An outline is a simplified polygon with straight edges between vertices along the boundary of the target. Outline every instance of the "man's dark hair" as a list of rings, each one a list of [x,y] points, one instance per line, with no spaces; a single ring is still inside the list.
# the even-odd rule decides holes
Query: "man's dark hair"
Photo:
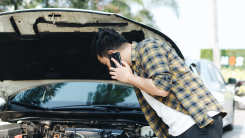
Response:
[[[108,51],[111,50],[119,50],[124,48],[125,46],[124,44],[128,42],[125,38],[113,29],[105,28],[104,29],[100,29],[96,34],[92,43],[92,51],[94,56],[98,55],[97,54],[101,57],[109,57]]]

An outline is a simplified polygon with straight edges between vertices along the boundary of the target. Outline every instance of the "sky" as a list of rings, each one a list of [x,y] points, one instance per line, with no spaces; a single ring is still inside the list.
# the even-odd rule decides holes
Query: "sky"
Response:
[[[190,57],[194,59],[200,59],[200,49],[213,48],[214,44],[213,13],[213,0],[178,0],[179,10],[180,15],[178,19],[172,9],[162,6],[160,6],[150,9],[154,16],[154,19],[160,31],[171,38],[175,42],[182,52],[184,56]],[[245,32],[245,20],[244,16],[245,10],[245,0],[217,0],[218,24],[218,33],[219,45],[220,49],[245,49],[245,44],[244,40]]]

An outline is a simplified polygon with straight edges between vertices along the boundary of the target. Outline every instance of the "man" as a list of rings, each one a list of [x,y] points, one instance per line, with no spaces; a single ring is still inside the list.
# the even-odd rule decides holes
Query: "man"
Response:
[[[100,30],[95,37],[92,45],[94,53],[102,64],[107,65],[112,76],[111,78],[126,83],[134,84],[135,91],[143,112],[149,124],[155,133],[160,138],[165,138],[169,137],[178,138],[221,138],[223,127],[222,118],[227,114],[213,96],[203,84],[192,72],[185,64],[183,60],[178,56],[176,52],[165,43],[159,39],[146,39],[138,43],[134,42],[131,44],[121,35],[112,29],[105,28]],[[109,55],[116,52],[120,52],[123,66],[122,66],[114,59],[111,60],[116,64],[118,68],[112,68],[110,64]]]

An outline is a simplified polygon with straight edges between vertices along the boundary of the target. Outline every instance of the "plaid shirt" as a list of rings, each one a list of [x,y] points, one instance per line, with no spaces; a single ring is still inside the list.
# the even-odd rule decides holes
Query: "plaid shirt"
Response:
[[[183,60],[179,57],[175,51],[165,43],[159,39],[146,39],[139,43],[133,42],[132,45],[132,55],[131,53],[132,67],[133,71],[139,76],[146,78],[151,78],[155,86],[161,90],[168,91],[169,95],[166,97],[151,95],[153,97],[164,104],[178,111],[191,116],[199,127],[202,128],[211,123],[213,123],[213,119],[207,115],[207,111],[214,111],[221,112],[221,115],[225,116],[226,113],[221,106],[205,86],[185,64]],[[146,119],[151,127],[159,138],[167,138],[169,134],[168,133],[168,127],[157,114],[153,108],[149,105],[138,88],[134,87],[136,94]]]

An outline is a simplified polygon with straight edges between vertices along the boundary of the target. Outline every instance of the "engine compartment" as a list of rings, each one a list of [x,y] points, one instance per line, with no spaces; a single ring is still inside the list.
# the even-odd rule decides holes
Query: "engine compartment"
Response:
[[[15,124],[10,124],[9,126],[5,125],[5,127],[1,128],[0,126],[0,138],[144,138],[151,138],[156,137],[153,131],[149,126],[145,126],[140,124],[128,122],[93,122],[75,123],[69,124],[71,123],[52,123],[52,121],[41,121],[37,122],[29,121],[24,121],[20,120]],[[15,127],[12,126],[15,125]]]

